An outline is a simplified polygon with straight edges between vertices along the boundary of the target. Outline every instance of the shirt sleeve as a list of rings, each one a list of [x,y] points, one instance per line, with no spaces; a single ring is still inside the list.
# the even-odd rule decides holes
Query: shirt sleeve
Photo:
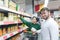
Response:
[[[38,29],[39,27],[38,31],[39,30],[41,29],[41,25],[39,24],[38,23]]]
[[[42,32],[41,31],[41,28],[40,30],[35,31],[38,33]]]
[[[50,37],[51,40],[58,40],[59,36],[59,32],[58,27],[59,27],[57,23],[56,22],[52,22],[50,25],[49,29]]]
[[[38,26],[39,29],[35,31],[38,33],[40,33],[42,29],[41,30],[41,25]]]
[[[23,23],[27,25],[28,24],[29,24],[31,23],[25,20],[23,19],[25,18],[20,17],[20,19]]]

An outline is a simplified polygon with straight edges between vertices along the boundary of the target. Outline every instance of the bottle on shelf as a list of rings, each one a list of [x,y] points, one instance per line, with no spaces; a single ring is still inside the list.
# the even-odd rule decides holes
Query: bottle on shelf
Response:
[[[15,30],[17,31],[18,30],[18,26],[15,26]]]
[[[16,10],[16,3],[15,3],[11,0],[9,0],[9,2],[8,7],[13,10]]]
[[[2,27],[3,30],[2,31],[4,36],[7,32],[6,27],[7,26],[2,26],[3,28]]]
[[[1,13],[0,11],[0,21],[3,21],[4,17],[4,13]]]
[[[11,32],[13,32],[13,27],[11,25]]]
[[[10,33],[11,31],[11,27],[9,25],[7,28],[7,33]]]
[[[2,36],[2,28],[0,26],[0,36]]]
[[[14,26],[12,26],[12,30],[14,33]]]
[[[8,4],[10,4],[8,2],[10,1],[8,0],[4,0],[4,5],[7,9],[8,8]]]

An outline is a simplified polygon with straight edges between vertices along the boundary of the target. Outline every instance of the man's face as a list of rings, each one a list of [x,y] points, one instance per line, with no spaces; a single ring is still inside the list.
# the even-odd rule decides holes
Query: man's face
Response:
[[[42,11],[40,15],[42,19],[43,19],[47,20],[49,16],[49,12],[45,10],[46,11]]]
[[[32,21],[32,23],[36,23],[37,22],[36,18],[33,18]]]

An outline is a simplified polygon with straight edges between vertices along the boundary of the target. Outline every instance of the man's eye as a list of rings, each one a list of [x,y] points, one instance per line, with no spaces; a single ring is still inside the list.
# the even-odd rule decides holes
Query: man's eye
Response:
[[[41,15],[44,14],[46,13],[41,13]]]

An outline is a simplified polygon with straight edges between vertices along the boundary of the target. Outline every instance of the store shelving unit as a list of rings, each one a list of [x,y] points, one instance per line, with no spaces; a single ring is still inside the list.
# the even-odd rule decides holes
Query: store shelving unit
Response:
[[[22,12],[18,11],[20,12],[13,10],[12,10],[8,8],[0,6],[0,11],[9,12],[15,13],[21,15],[29,17],[33,17],[32,16],[26,13]]]
[[[27,28],[22,28],[24,29],[20,29],[14,32],[10,33],[8,33],[0,37],[0,40],[5,40],[17,34],[22,32],[22,31],[26,29]]]
[[[10,12],[20,15],[28,17],[33,17],[27,14],[27,13],[15,11],[16,10],[12,10],[8,8],[0,6],[0,11],[5,12]],[[24,29],[20,29],[11,33],[8,33],[0,37],[0,40],[4,40],[9,38],[21,32],[25,29],[27,28],[22,28]],[[1,22],[0,20],[0,25],[5,25],[14,24],[23,23],[20,21],[17,22],[16,20],[16,22],[10,21],[5,21]]]
[[[17,8],[17,4],[13,2],[12,0],[5,0],[4,1],[2,0],[2,1],[0,1],[0,2],[2,2],[2,4],[0,4],[0,40],[6,40],[6,39],[9,39],[10,37],[16,36],[16,34],[18,34],[24,31],[27,27],[19,28],[19,26],[21,26],[21,24],[23,24],[23,22],[19,19],[20,16],[23,16],[23,17],[34,17],[31,14],[28,14],[29,13],[21,12],[21,11],[19,11],[19,9]],[[3,3],[3,2],[5,2]],[[6,3],[4,4],[4,3]],[[20,15],[18,16],[18,15]],[[10,18],[12,18],[10,19]],[[16,20],[16,19],[18,19]],[[2,6],[1,6],[2,5]]]

